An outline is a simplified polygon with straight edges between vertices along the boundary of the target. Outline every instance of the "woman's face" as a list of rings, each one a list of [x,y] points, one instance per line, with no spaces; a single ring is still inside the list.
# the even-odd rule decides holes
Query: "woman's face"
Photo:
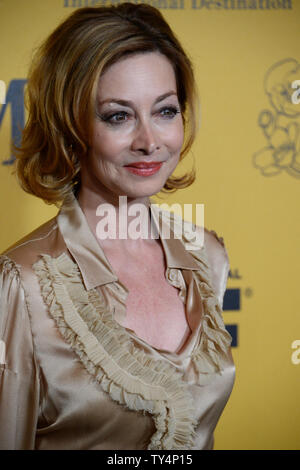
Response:
[[[90,188],[100,194],[121,195],[126,195],[130,198],[138,198],[152,195],[160,191],[178,163],[184,137],[183,122],[178,99],[175,75],[172,65],[164,55],[154,52],[133,55],[123,59],[109,67],[101,77],[99,81],[91,147],[89,157],[82,165],[82,185],[88,184]],[[151,163],[146,169],[142,162]],[[140,164],[140,168],[129,166]]]

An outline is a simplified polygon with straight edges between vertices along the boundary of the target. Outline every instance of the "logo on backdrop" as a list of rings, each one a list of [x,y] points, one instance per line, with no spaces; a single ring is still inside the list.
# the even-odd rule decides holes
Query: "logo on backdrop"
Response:
[[[10,118],[11,140],[13,144],[18,145],[20,144],[21,137],[21,133],[24,127],[25,116],[24,103],[24,88],[27,80],[23,79],[13,79],[9,84],[8,89],[3,81],[0,81],[0,104],[2,105],[0,111],[0,130],[7,111],[10,109]],[[0,154],[1,163],[4,165],[12,165],[15,159],[12,151],[11,155],[4,156]]]
[[[187,8],[210,11],[221,10],[225,11],[240,10],[252,10],[262,11],[266,10],[291,9],[293,8],[292,0],[192,0],[189,4],[183,0],[147,0],[147,3],[160,9],[183,9]],[[120,4],[123,0],[113,0],[113,2],[109,2],[109,0],[63,0],[63,7],[70,7],[75,8],[96,6],[105,6],[110,3],[116,4]],[[129,0],[130,3],[139,3],[139,0]]]
[[[264,83],[264,89],[270,105],[270,109],[265,109],[260,112],[258,119],[258,124],[262,131],[267,145],[253,154],[253,165],[260,171],[263,176],[275,176],[284,171],[293,177],[300,178],[300,63],[295,59],[291,58],[287,58],[272,65],[268,70],[265,76]]]

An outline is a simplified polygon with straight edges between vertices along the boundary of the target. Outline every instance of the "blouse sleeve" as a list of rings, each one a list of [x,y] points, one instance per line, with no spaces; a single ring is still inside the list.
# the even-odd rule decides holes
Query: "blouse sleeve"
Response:
[[[34,449],[35,435],[37,425],[39,401],[39,390],[38,369],[35,360],[30,322],[26,303],[25,292],[21,282],[19,267],[5,255],[0,255],[0,450],[11,450]]]

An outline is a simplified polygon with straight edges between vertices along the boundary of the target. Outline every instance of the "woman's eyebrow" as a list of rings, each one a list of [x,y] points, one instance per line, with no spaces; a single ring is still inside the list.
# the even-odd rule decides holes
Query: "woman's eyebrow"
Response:
[[[99,101],[99,105],[102,105],[106,103],[115,103],[124,106],[130,107],[134,107],[134,103],[133,102],[129,100],[125,100],[117,98],[108,98],[102,101]],[[177,95],[177,92],[173,91],[171,91],[166,93],[165,93],[157,97],[154,103],[155,104],[156,104],[162,101],[168,97],[174,95],[178,96]]]

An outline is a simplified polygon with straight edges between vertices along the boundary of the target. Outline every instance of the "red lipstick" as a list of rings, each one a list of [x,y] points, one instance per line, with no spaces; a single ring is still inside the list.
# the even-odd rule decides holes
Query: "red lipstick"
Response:
[[[132,173],[141,176],[149,176],[154,174],[159,171],[161,167],[163,162],[136,162],[129,165],[126,165],[125,168]]]

